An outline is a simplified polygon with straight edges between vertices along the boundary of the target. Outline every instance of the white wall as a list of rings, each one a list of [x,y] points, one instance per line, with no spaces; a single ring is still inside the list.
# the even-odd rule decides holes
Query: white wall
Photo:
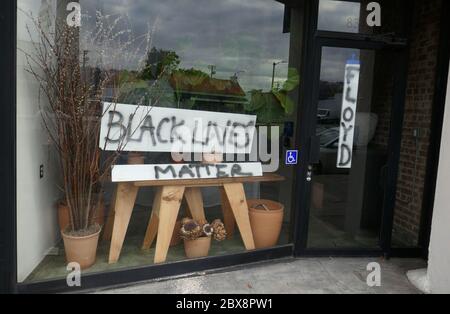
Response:
[[[439,172],[437,182],[437,188],[435,202],[431,235],[430,251],[428,272],[430,283],[432,293],[450,293],[450,76],[447,92],[447,97],[442,138],[440,159],[439,164]]]
[[[55,202],[60,197],[55,178],[57,171],[57,164],[47,136],[42,124],[38,103],[39,90],[36,82],[25,70],[26,64],[24,54],[18,50],[17,57],[17,243],[18,281],[22,282],[39,264],[47,253],[57,242],[59,238]],[[18,13],[18,48],[29,52],[33,50],[25,25],[30,23],[23,13]],[[31,0],[19,0],[17,5],[28,13],[30,9],[36,14],[39,10],[41,1]],[[44,165],[44,178],[40,179],[40,165]]]

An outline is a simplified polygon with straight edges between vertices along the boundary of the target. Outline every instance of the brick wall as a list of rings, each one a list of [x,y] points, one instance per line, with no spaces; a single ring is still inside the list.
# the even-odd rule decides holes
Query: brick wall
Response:
[[[405,107],[405,117],[401,150],[401,158],[399,172],[397,197],[394,224],[394,245],[407,245],[416,246],[418,242],[422,205],[422,200],[430,135],[430,128],[435,81],[439,40],[439,32],[440,10],[443,0],[417,0],[415,8],[411,42],[410,65],[408,76],[407,91]],[[415,138],[415,130],[419,131]]]

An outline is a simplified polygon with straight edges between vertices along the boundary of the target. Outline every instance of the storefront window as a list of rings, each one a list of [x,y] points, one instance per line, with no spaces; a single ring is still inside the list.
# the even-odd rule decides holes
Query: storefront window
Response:
[[[274,0],[231,1],[189,0],[143,1],[106,0],[90,1],[18,0],[17,103],[18,276],[19,282],[33,282],[67,277],[71,253],[95,252],[92,260],[76,260],[85,273],[105,272],[210,256],[220,256],[273,247],[291,243],[292,190],[295,168],[285,164],[286,152],[295,148],[299,78],[300,29],[293,9],[291,33],[283,33],[285,6]],[[244,141],[249,151],[230,153],[228,149],[207,151],[183,151],[182,159],[166,144],[180,135],[173,131],[182,124],[195,125],[193,120],[204,122],[211,133],[217,124],[235,128],[235,139],[239,137],[238,130],[256,126],[256,132],[245,133]],[[69,239],[99,237],[90,249],[84,241],[69,246]],[[152,177],[147,171],[153,165],[160,165],[161,172]],[[209,251],[199,242],[188,241],[199,238],[211,243]],[[170,182],[161,180],[172,172],[176,173]],[[235,165],[228,174],[226,166],[222,164]],[[129,141],[120,146],[118,138]]]

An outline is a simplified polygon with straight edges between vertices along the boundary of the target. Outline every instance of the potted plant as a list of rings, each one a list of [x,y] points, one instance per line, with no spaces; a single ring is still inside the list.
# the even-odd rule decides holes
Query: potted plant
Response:
[[[284,213],[284,206],[280,203],[268,200],[259,200],[248,200],[247,202],[249,209],[249,214],[255,245],[257,249],[273,247],[277,244],[281,231]]]
[[[44,126],[57,151],[62,180],[61,188],[64,193],[64,199],[59,206],[62,212],[60,222],[62,228],[61,233],[64,243],[67,262],[77,262],[83,270],[95,264],[99,235],[102,229],[99,210],[103,209],[102,186],[109,176],[111,169],[125,148],[126,143],[121,143],[116,151],[105,153],[99,148],[101,120],[106,111],[103,110],[103,99],[107,89],[113,86],[117,94],[112,102],[116,103],[120,93],[120,80],[117,73],[116,57],[122,58],[127,55],[128,50],[136,44],[132,37],[120,47],[114,39],[119,30],[108,28],[108,21],[98,29],[87,31],[86,38],[82,41],[79,28],[63,23],[55,27],[56,31],[52,33],[32,16],[28,15],[33,23],[39,38],[37,42],[29,31],[33,46],[32,52],[22,50],[27,62],[27,71],[34,77],[45,97],[45,102],[38,102]],[[101,37],[102,49],[96,50],[98,63],[88,67],[85,60],[80,60],[81,51],[80,42],[98,42]],[[104,21],[104,17],[97,17],[100,22]]]
[[[66,230],[70,225],[70,211],[65,199],[66,198],[63,198],[58,201],[57,205],[58,215],[58,223],[61,231],[62,230]],[[104,202],[103,195],[102,197],[99,206],[96,210],[96,212],[94,218],[95,222],[100,226],[104,225],[106,212],[106,207]]]
[[[226,238],[226,232],[224,224],[219,219],[210,224],[206,221],[196,221],[192,219],[186,218],[182,220],[182,226],[180,230],[180,236],[184,241],[185,253],[188,258],[199,258],[208,256],[211,244],[211,239],[213,238],[217,241],[224,241]]]

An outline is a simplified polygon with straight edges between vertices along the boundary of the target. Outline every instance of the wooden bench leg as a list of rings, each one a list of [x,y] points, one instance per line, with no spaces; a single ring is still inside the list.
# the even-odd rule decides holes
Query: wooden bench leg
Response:
[[[110,241],[112,237],[112,233],[114,224],[115,208],[116,197],[117,193],[117,186],[114,190],[112,197],[110,206],[106,223],[104,229],[103,233],[103,237],[102,237],[104,241]]]
[[[201,190],[200,188],[194,188],[186,188],[184,197],[185,196],[188,207],[190,212],[193,219],[198,221],[201,220],[206,220],[205,212],[204,209],[204,205]]]
[[[154,197],[151,216],[148,224],[147,229],[142,248],[144,250],[149,250],[152,245],[156,237],[158,230],[159,218],[159,214],[161,202],[161,197],[162,189],[161,187],[157,187],[156,193]]]
[[[227,239],[231,239],[233,236],[235,228],[235,219],[225,191],[223,187],[220,187],[221,200],[221,204],[224,221],[223,220],[227,234]]]
[[[249,216],[249,212],[245,194],[244,187],[242,183],[233,183],[231,184],[224,184],[223,188],[227,197],[228,201],[235,218],[240,231],[241,236],[245,246],[247,250],[254,250],[255,246]]]
[[[117,188],[115,205],[114,218],[114,224],[109,256],[109,264],[115,263],[118,261],[122,248],[123,244],[130,220],[139,188],[131,183],[119,183]]]
[[[167,254],[174,229],[185,190],[185,186],[164,186],[162,189],[161,195],[159,199],[160,203],[159,218],[157,240],[154,262],[155,264],[162,263],[166,261]]]

